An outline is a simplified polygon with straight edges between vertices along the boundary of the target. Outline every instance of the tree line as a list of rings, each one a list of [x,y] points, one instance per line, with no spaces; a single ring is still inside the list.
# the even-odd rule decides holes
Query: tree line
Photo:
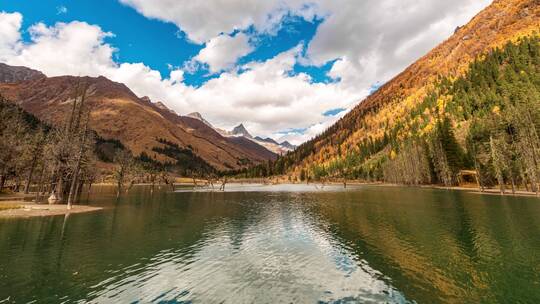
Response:
[[[189,148],[182,148],[163,139],[156,139],[161,146],[153,148],[155,154],[150,156],[144,152],[136,156],[118,140],[101,138],[92,128],[91,116],[94,103],[88,100],[93,88],[82,79],[75,86],[73,95],[68,101],[70,106],[63,122],[54,126],[48,125],[22,109],[15,103],[6,99],[0,95],[0,192],[10,192],[34,193],[36,202],[48,200],[54,203],[59,202],[66,203],[69,208],[80,199],[83,189],[90,191],[92,185],[98,181],[113,182],[116,186],[118,195],[128,190],[136,183],[147,183],[153,187],[157,184],[164,184],[174,187],[175,176],[207,177],[216,175],[215,170],[203,160],[195,155]],[[112,169],[106,169],[98,165],[99,162],[112,164]]]

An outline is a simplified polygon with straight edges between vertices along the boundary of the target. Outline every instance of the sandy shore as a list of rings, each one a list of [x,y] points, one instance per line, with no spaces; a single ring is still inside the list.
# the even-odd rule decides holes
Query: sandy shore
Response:
[[[81,205],[73,205],[72,209],[68,210],[66,205],[62,204],[57,205],[39,204],[28,203],[21,201],[3,201],[0,206],[0,218],[24,218],[35,217],[50,216],[70,214],[92,212],[98,211],[104,209],[100,207]],[[8,206],[15,209],[8,209],[2,210],[2,206],[6,207]]]

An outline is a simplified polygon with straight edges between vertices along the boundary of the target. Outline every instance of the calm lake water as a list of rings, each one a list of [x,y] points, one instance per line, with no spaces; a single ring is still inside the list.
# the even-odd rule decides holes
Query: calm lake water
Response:
[[[184,190],[173,192],[164,189],[151,193],[147,187],[136,187],[119,200],[115,200],[113,188],[94,188],[90,204],[104,206],[106,210],[95,213],[28,219],[0,219],[0,303],[201,303],[540,303],[540,199],[483,195],[454,191],[398,187],[358,186],[346,189],[336,186],[317,189],[312,185],[255,186],[228,185],[225,193]]]

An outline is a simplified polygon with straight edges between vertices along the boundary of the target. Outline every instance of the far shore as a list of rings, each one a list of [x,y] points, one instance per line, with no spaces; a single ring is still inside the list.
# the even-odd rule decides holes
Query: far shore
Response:
[[[538,197],[535,192],[526,191],[522,189],[516,190],[513,194],[509,185],[507,185],[505,195],[501,193],[499,188],[486,188],[482,191],[474,184],[468,184],[457,186],[446,187],[441,185],[414,185],[396,184],[381,182],[372,182],[353,180],[347,180],[344,184],[344,181],[337,181],[333,180],[324,182],[318,181],[309,182],[309,184],[319,185],[323,184],[326,185],[357,186],[361,185],[395,187],[411,187],[426,188],[446,190],[453,190],[464,191],[477,194],[490,195],[509,196]],[[264,184],[307,184],[307,182],[296,182],[280,179],[230,179],[227,183]]]
[[[359,186],[363,185],[370,186],[393,187],[412,187],[464,191],[475,194],[505,196],[516,197],[539,197],[533,192],[529,192],[522,189],[518,190],[512,193],[511,188],[507,187],[505,195],[501,193],[499,188],[485,188],[483,192],[475,184],[468,184],[459,186],[449,187],[438,185],[406,185],[378,182],[370,182],[354,180],[340,181],[332,180],[334,181],[299,182],[289,181],[288,179],[280,178],[267,179],[261,178],[245,179],[229,178],[226,184],[259,184],[266,185],[289,184],[308,184],[316,186],[326,185],[341,186],[345,188],[351,186]],[[83,205],[73,205],[71,209],[67,209],[67,204],[38,204],[27,200],[34,197],[34,194],[25,194],[14,193],[0,195],[0,219],[5,218],[23,218],[51,216],[92,212],[103,210],[102,207]],[[176,186],[203,186],[208,185],[207,180],[198,179],[195,183],[187,178],[173,184]],[[95,186],[115,186],[115,184],[106,182],[104,183],[96,183]],[[168,187],[167,185],[161,184],[155,184],[156,187]],[[136,186],[148,186],[152,184],[133,184]],[[322,189],[325,187],[316,187]],[[217,180],[213,181],[218,184]]]
[[[405,187],[411,187],[426,188],[448,190],[455,190],[464,191],[477,194],[488,195],[513,196],[532,197],[538,197],[535,192],[526,191],[523,189],[516,189],[515,193],[512,193],[510,185],[507,185],[505,194],[501,193],[499,188],[485,188],[482,192],[476,184],[467,184],[456,186],[447,187],[440,185],[414,185],[396,184],[381,182],[371,182],[355,180],[346,180],[346,186],[357,185],[382,186]],[[227,184],[235,183],[246,184],[263,184],[267,185],[278,184],[307,184],[307,182],[290,181],[285,178],[228,178]],[[338,181],[334,180],[325,182],[319,181],[313,181],[308,184],[320,185],[322,184],[329,185],[344,185],[344,181]],[[175,186],[194,186],[195,184],[191,179],[183,178],[181,182],[175,183]],[[197,179],[197,186],[205,185],[208,180]],[[219,184],[219,180],[214,180],[215,185]],[[136,184],[139,185],[151,185],[149,184]],[[161,186],[165,186],[162,183]]]

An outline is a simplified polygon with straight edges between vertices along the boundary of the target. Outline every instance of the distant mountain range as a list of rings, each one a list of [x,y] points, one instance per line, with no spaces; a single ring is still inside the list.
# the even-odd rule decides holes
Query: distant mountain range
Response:
[[[131,150],[134,155],[139,155],[143,152],[160,161],[172,161],[169,157],[158,152],[164,141],[169,142],[191,151],[217,170],[239,169],[273,160],[277,157],[276,153],[248,137],[243,137],[223,135],[215,129],[198,113],[192,113],[186,116],[179,115],[161,102],[153,102],[147,97],[138,97],[126,86],[103,77],[81,77],[69,76],[47,77],[41,72],[24,67],[18,67],[0,64],[0,94],[43,121],[53,125],[59,125],[65,122],[76,94],[77,87],[82,84],[88,86],[88,105],[92,108],[90,127],[103,139],[115,139]]]
[[[242,137],[264,147],[268,150],[276,154],[284,154],[290,151],[292,151],[297,147],[286,141],[279,143],[271,138],[262,138],[258,136],[253,137],[243,124],[241,123],[235,127],[230,131],[225,130],[215,127],[205,119],[203,117],[200,113],[194,112],[187,115],[189,117],[199,120],[208,126],[212,128],[223,136],[229,138],[238,137]]]

